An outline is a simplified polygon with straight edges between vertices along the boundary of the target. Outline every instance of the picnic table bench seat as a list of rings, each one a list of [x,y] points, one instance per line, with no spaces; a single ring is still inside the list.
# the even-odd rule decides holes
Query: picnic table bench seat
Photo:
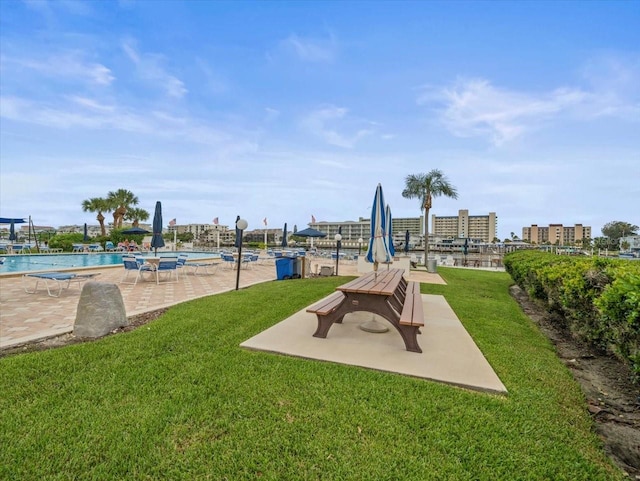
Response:
[[[416,352],[422,352],[417,341],[417,335],[421,333],[420,328],[424,326],[424,318],[422,298],[420,291],[420,283],[411,281],[407,283],[406,295],[399,321],[397,326],[407,346],[407,349]]]
[[[341,292],[336,292],[331,295],[325,298],[313,305],[306,309],[306,312],[318,314],[316,315],[320,316],[325,316],[335,311],[345,299],[345,295]],[[335,321],[340,323],[341,321]]]
[[[402,325],[422,327],[424,326],[424,319],[422,299],[420,291],[420,284],[412,281],[408,283],[405,300],[399,322]]]

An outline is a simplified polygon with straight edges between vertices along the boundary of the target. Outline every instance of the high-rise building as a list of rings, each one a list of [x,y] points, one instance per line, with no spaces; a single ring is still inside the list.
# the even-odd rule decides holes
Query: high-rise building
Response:
[[[458,216],[437,216],[433,213],[430,227],[431,231],[430,235],[443,239],[452,238],[467,238],[478,239],[489,244],[496,238],[497,230],[497,216],[495,212],[491,212],[487,215],[469,215],[468,210],[459,210]]]
[[[546,227],[533,224],[531,226],[522,228],[522,240],[537,244],[566,245],[573,245],[580,242],[584,239],[591,239],[591,227],[580,224],[576,224],[572,227],[566,227],[561,224],[550,224]]]

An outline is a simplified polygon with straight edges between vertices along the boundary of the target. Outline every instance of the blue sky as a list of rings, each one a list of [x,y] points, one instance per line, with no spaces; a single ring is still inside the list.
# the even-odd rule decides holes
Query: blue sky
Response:
[[[165,221],[176,218],[179,223],[210,223],[217,216],[222,224],[232,225],[238,213],[249,221],[249,229],[262,227],[265,216],[270,228],[304,226],[312,220],[342,221],[368,217],[376,185],[380,182],[395,217],[419,216],[419,201],[401,198],[406,176],[441,169],[459,192],[458,200],[436,197],[431,213],[445,217],[467,208],[472,216],[497,212],[499,238],[520,235],[523,225],[557,223],[590,225],[596,237],[605,223],[616,220],[640,224],[640,1],[576,2],[320,2],[36,1],[0,1],[0,217],[32,216],[37,226],[94,223],[94,215],[81,212],[81,201],[123,188],[133,191],[152,215],[156,200],[162,201]]]

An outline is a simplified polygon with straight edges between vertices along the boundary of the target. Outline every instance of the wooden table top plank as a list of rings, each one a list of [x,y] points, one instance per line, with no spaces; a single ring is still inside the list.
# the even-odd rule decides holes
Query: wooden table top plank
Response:
[[[387,270],[381,270],[377,272],[370,272],[346,284],[337,287],[337,290],[344,292],[365,293],[365,294],[384,295],[388,296],[393,294],[401,281],[404,271],[401,269],[391,269]]]

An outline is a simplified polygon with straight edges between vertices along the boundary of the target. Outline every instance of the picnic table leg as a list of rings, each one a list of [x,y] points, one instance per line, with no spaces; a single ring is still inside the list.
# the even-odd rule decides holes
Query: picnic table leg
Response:
[[[341,305],[337,310],[332,313],[325,315],[317,315],[318,326],[312,337],[326,338],[329,330],[334,323],[342,323],[344,316],[347,312],[339,313]]]
[[[405,344],[406,350],[411,352],[422,353],[422,349],[420,347],[417,340],[417,334],[419,333],[419,329],[416,327],[397,324],[397,325],[394,324],[400,333],[402,337]]]
[[[417,334],[420,332],[418,326],[407,326],[399,324],[400,316],[400,311],[398,310],[401,306],[397,297],[392,295],[387,298],[373,299],[369,298],[366,302],[358,302],[358,299],[352,299],[356,302],[346,302],[342,304],[353,307],[349,312],[360,311],[366,311],[379,315],[391,323],[401,335],[407,351],[421,353],[422,351],[417,340]]]

